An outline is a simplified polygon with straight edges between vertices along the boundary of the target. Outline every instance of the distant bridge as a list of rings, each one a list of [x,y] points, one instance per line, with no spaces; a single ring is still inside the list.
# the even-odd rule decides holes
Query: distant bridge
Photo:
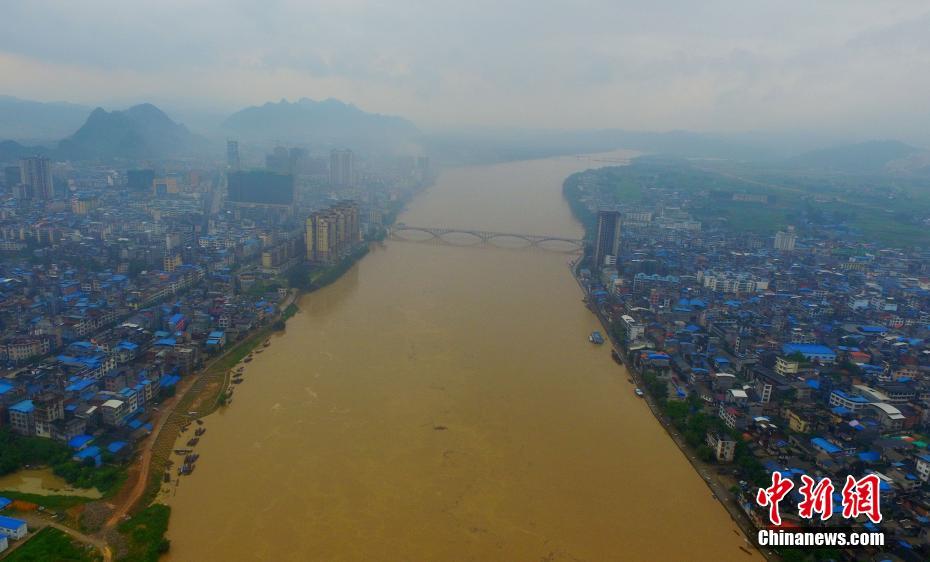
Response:
[[[514,239],[524,241],[528,247],[538,247],[546,250],[572,252],[581,251],[584,247],[584,240],[566,237],[549,235],[532,235],[468,229],[412,226],[401,223],[391,226],[388,234],[391,238],[412,241],[417,241],[399,234],[403,232],[421,232],[431,235],[425,241],[431,240],[451,244],[455,244],[448,240],[447,236],[458,234],[474,237],[475,243],[487,243],[501,246],[494,243],[495,240]],[[549,242],[566,244],[571,247],[565,250],[544,246]]]

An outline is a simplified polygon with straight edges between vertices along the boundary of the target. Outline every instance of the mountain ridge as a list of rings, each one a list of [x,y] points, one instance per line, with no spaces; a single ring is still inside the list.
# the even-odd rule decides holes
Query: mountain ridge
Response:
[[[401,117],[367,112],[354,105],[333,98],[317,101],[304,97],[293,102],[283,99],[278,102],[267,102],[259,106],[247,107],[228,116],[220,126],[223,131],[237,135],[242,139],[256,141],[280,141],[284,142],[301,141],[340,143],[379,143],[409,140],[420,135],[420,130],[410,121]]]

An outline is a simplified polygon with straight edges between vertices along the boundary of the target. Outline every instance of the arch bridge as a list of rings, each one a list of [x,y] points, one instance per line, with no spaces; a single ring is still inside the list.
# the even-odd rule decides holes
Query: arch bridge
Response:
[[[430,240],[452,244],[446,237],[450,235],[460,234],[473,237],[476,243],[484,243],[496,245],[494,240],[512,239],[521,240],[526,243],[526,247],[538,247],[545,250],[572,252],[581,251],[584,247],[584,240],[568,237],[549,235],[535,235],[455,228],[413,226],[400,223],[390,227],[389,236],[393,239],[412,241],[412,239],[398,234],[405,232],[419,232],[429,234],[429,238],[421,241],[430,241]],[[571,247],[565,250],[544,246],[550,242],[566,244]]]

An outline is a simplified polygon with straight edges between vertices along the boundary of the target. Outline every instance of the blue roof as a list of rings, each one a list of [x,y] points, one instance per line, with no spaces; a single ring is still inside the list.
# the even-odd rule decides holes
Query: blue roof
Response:
[[[13,385],[9,383],[4,381],[0,381],[0,394],[4,394],[9,391],[13,389],[14,387]]]
[[[74,437],[68,441],[68,446],[75,449],[79,449],[85,445],[89,442],[93,440],[93,437],[85,434],[86,435],[79,435]]]
[[[813,379],[807,379],[805,382],[807,386],[813,389],[819,389],[820,387],[820,381],[819,379],[815,379],[811,378]]]
[[[181,377],[176,375],[167,375],[160,378],[159,382],[159,386],[162,387],[174,386],[180,381]]]
[[[834,389],[833,393],[840,397],[853,402],[860,403],[870,403],[870,401],[864,397],[857,395],[852,395],[845,392],[839,389]]]
[[[787,343],[782,346],[783,353],[787,355],[797,352],[807,355],[835,355],[835,352],[830,348],[826,346],[818,344],[807,344]]]
[[[177,341],[173,338],[163,338],[163,339],[156,340],[155,345],[170,346],[175,346]]]
[[[89,387],[95,384],[96,381],[93,379],[82,379],[67,386],[65,390],[69,392],[81,392],[85,390]]]
[[[822,450],[828,454],[834,454],[840,452],[842,449],[839,447],[820,437],[813,437],[810,441],[813,445]]]
[[[127,443],[123,441],[115,441],[106,446],[107,450],[111,453],[116,453],[123,449],[123,448],[127,446]]]
[[[74,456],[82,460],[88,458],[95,457],[101,453],[100,448],[96,446],[91,446],[77,452]]]
[[[0,516],[0,528],[11,529],[18,529],[24,526],[26,526],[26,522],[22,520],[10,517]]]
[[[23,413],[30,413],[34,410],[34,406],[32,400],[24,400],[15,404],[9,408],[12,411]]]
[[[3,509],[12,503],[12,502],[13,501],[8,498],[4,497],[0,497],[0,509]]]
[[[867,452],[862,452],[857,455],[859,459],[865,462],[877,462],[880,458],[880,453],[873,451],[865,451]]]

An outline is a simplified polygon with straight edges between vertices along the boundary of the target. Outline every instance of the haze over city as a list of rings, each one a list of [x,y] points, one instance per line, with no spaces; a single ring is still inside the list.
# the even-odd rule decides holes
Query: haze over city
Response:
[[[0,393],[0,557],[4,562],[375,561],[613,561],[918,562],[930,560],[930,10],[927,0],[652,1],[164,0],[11,1],[0,7]]]
[[[300,1],[234,2],[208,0],[143,3],[110,2],[10,2],[0,23],[0,71],[9,78],[4,93],[28,99],[75,102],[115,109],[146,101],[183,112],[222,113],[271,100],[334,97],[375,112],[403,115],[423,127],[621,128],[639,130],[685,129],[706,131],[805,130],[850,135],[852,139],[881,138],[927,141],[930,115],[924,94],[930,86],[930,13],[924,1],[849,1],[754,3],[718,1],[448,2]]]

